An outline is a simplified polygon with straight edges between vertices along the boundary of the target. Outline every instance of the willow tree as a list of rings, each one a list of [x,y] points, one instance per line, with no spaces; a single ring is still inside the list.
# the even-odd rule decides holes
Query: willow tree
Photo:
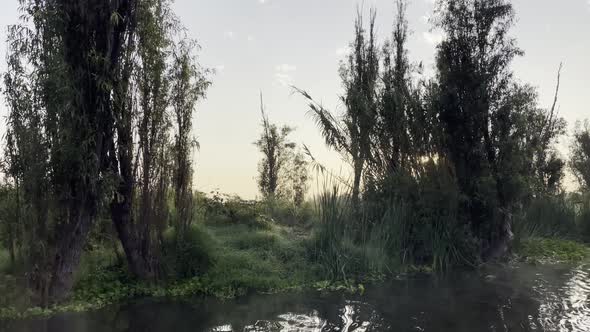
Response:
[[[170,0],[151,0],[141,2],[137,9],[134,33],[127,36],[125,48],[125,62],[120,71],[114,100],[116,139],[112,147],[110,165],[116,184],[111,206],[111,216],[126,255],[130,271],[138,278],[152,280],[158,277],[161,236],[169,221],[168,200],[169,187],[173,186],[183,229],[190,222],[191,176],[191,143],[192,117],[195,105],[209,84],[192,53],[197,45],[177,38],[184,32],[170,8]],[[176,138],[172,140],[173,132]]]
[[[408,54],[407,44],[409,33],[406,12],[408,3],[404,0],[397,0],[396,5],[396,14],[391,38],[384,43],[382,54],[382,69],[379,88],[375,92],[378,97],[377,119],[374,133],[374,140],[370,171],[370,175],[378,181],[395,174],[415,175],[421,171],[425,158],[435,159],[439,151],[437,140],[439,136],[437,131],[438,123],[436,115],[426,102],[429,98],[429,86],[422,80],[416,80],[415,77],[420,73],[421,65],[417,66],[411,63]]]
[[[555,113],[555,103],[549,111],[538,108],[535,90],[516,82],[511,67],[512,60],[524,53],[516,46],[516,41],[509,34],[515,17],[513,8],[509,0],[445,0],[438,3],[436,25],[444,32],[445,38],[438,47],[436,56],[438,93],[437,106],[443,130],[443,152],[447,154],[454,167],[459,187],[464,198],[461,205],[461,215],[479,241],[482,258],[491,258],[504,255],[510,246],[512,216],[522,204],[528,181],[540,178],[545,187],[559,187],[559,171],[564,165],[551,155],[552,145],[560,134],[562,121]],[[527,159],[535,160],[535,165],[531,165]]]
[[[587,119],[586,121],[577,123],[574,133],[573,141],[571,145],[570,169],[578,181],[580,189],[583,191],[590,191],[590,124]]]
[[[561,190],[562,181],[565,175],[566,162],[560,156],[557,150],[558,141],[566,132],[567,122],[557,113],[557,105],[560,82],[561,65],[557,75],[557,81],[553,104],[550,108],[544,108],[539,106],[537,90],[529,85],[517,86],[512,91],[511,98],[515,111],[514,115],[517,131],[511,136],[519,138],[518,143],[521,147],[514,151],[514,158],[520,158],[524,165],[523,169],[517,170],[526,180],[524,195],[528,198],[558,194]]]
[[[297,151],[292,156],[290,164],[289,179],[291,186],[292,198],[293,204],[297,207],[301,207],[305,201],[305,196],[307,192],[308,188],[308,183],[310,179],[309,170],[310,163],[303,152]]]
[[[362,13],[359,9],[355,23],[354,40],[351,44],[352,51],[347,60],[341,63],[340,74],[344,90],[341,100],[345,107],[344,113],[339,117],[331,113],[318,103],[306,92],[302,90],[296,90],[308,100],[311,112],[324,137],[326,144],[340,153],[351,165],[353,170],[352,201],[357,211],[359,206],[361,182],[367,161],[371,159],[371,134],[375,128],[378,102],[376,96],[376,91],[379,74],[379,58],[375,33],[375,11],[371,11],[369,26],[367,31],[364,22]]]
[[[410,114],[409,91],[409,85],[411,66],[408,58],[406,45],[408,36],[408,24],[405,17],[406,5],[405,1],[397,1],[397,16],[391,41],[387,41],[383,48],[383,87],[380,92],[380,101],[378,109],[378,125],[375,131],[376,141],[375,153],[376,173],[391,174],[407,167],[412,154],[411,147],[411,136],[408,130],[408,123]]]
[[[170,173],[168,149],[170,137],[169,132],[171,125],[167,112],[170,90],[170,83],[166,76],[167,72],[167,54],[170,43],[171,32],[168,30],[172,20],[167,1],[158,0],[142,1],[139,7],[137,27],[137,55],[134,84],[136,89],[136,102],[137,144],[138,152],[135,159],[138,172],[137,178],[139,199],[137,209],[136,237],[144,270],[137,274],[144,278],[154,278],[157,267],[157,246],[158,238],[165,226],[167,218],[167,192],[169,185]]]
[[[14,142],[15,152],[10,162],[23,188],[23,211],[26,211],[28,273],[29,285],[35,294],[35,303],[46,304],[64,299],[72,288],[73,276],[89,231],[96,220],[101,196],[106,185],[102,173],[108,163],[108,151],[113,142],[110,133],[112,115],[111,100],[116,71],[122,60],[121,48],[135,7],[135,0],[105,1],[91,0],[82,2],[69,0],[43,1],[21,0],[22,19],[20,24],[10,28],[8,61],[10,69],[5,78],[6,94],[9,104],[9,131]]]
[[[18,210],[19,199],[16,197],[19,193],[13,184],[7,182],[0,184],[0,243],[8,250],[10,266],[14,268],[17,261],[17,251],[22,242],[19,235],[20,219],[18,215],[20,211]]]
[[[206,77],[207,71],[198,66],[194,53],[198,46],[194,41],[181,41],[172,52],[172,64],[168,76],[171,82],[171,105],[173,112],[173,120],[175,136],[173,144],[173,182],[175,193],[175,203],[177,214],[179,233],[183,234],[192,222],[194,205],[192,187],[193,176],[192,153],[195,147],[198,147],[198,143],[194,138],[192,133],[193,125],[193,117],[196,105],[199,100],[205,97],[205,92],[211,83]]]
[[[259,190],[266,199],[282,198],[283,194],[280,191],[282,183],[280,182],[287,179],[286,167],[288,166],[289,159],[296,144],[289,141],[288,136],[294,129],[287,126],[278,127],[270,122],[267,115],[264,110],[262,94],[260,96],[260,107],[262,119],[262,133],[259,139],[254,143],[263,155],[263,157],[259,164],[259,171],[258,182]]]

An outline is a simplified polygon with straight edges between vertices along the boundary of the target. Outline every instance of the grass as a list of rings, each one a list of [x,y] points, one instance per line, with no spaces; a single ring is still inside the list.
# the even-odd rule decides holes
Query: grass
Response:
[[[213,296],[219,298],[232,298],[252,292],[273,293],[296,289],[323,285],[319,267],[307,259],[307,238],[302,236],[294,228],[277,225],[251,228],[251,224],[222,224],[210,225],[200,230],[210,237],[211,264],[208,269],[194,276],[179,280],[169,279],[157,284],[148,284],[133,280],[118,261],[112,249],[97,248],[86,252],[83,256],[80,269],[76,276],[76,284],[70,301],[64,304],[47,308],[30,308],[26,302],[16,305],[13,297],[8,301],[9,296],[4,296],[5,303],[0,303],[0,319],[24,318],[34,316],[46,316],[61,312],[76,312],[96,309],[138,297],[171,297],[200,295]],[[18,294],[15,280],[0,280],[0,292],[10,292]],[[332,283],[326,283],[326,287],[331,287]],[[203,240],[203,235],[199,235],[199,239]]]
[[[530,262],[540,262],[544,263],[563,262],[568,262],[570,263],[579,262],[590,258],[590,247],[579,242],[570,240],[550,238],[528,238],[520,243],[516,250],[518,256],[523,260]]]
[[[275,292],[308,284],[317,280],[318,276],[312,263],[306,260],[304,246],[306,239],[297,235],[287,227],[275,225],[268,229],[253,229],[249,227],[240,225],[236,226],[218,226],[209,228],[213,236],[219,242],[216,249],[217,263],[201,278],[215,296],[222,297],[231,297],[244,294],[249,291],[270,292]]]
[[[163,234],[163,277],[156,285],[133,280],[126,271],[123,257],[118,257],[113,247],[91,246],[83,255],[71,299],[66,303],[48,308],[33,308],[24,300],[22,282],[1,272],[8,266],[9,259],[7,251],[0,251],[0,320],[50,315],[61,312],[75,312],[91,310],[141,297],[180,297],[198,295],[231,298],[254,292],[272,293],[309,288],[362,291],[363,283],[383,279],[401,272],[443,270],[469,258],[463,258],[465,237],[453,223],[455,198],[450,195],[444,201],[437,194],[426,197],[433,200],[410,205],[400,201],[386,204],[385,214],[372,218],[364,211],[355,218],[346,195],[336,187],[318,196],[314,207],[307,207],[304,215],[313,216],[314,220],[296,219],[280,225],[275,218],[265,217],[268,207],[231,198],[228,202],[211,202],[225,207],[214,206],[213,213],[203,214],[201,222],[182,239],[178,238],[172,229]],[[556,234],[550,231],[566,216],[569,224],[571,213],[562,204],[547,206],[544,214],[529,214],[519,227],[514,249],[521,259],[531,262],[577,262],[590,257],[590,249],[584,245],[570,240],[555,238]],[[427,210],[428,205],[439,208]],[[279,216],[280,209],[272,213]],[[290,210],[285,215],[295,215]],[[545,214],[553,217],[543,218]]]
[[[574,205],[564,196],[559,196],[555,197],[542,197],[534,200],[517,218],[514,227],[515,239],[518,243],[521,239],[534,238],[574,238],[577,232],[576,213]]]
[[[590,200],[588,195],[571,194],[572,196],[561,195],[553,197],[541,197],[532,202],[528,208],[519,216],[515,219],[514,228],[515,239],[514,246],[516,256],[522,260],[535,263],[539,262],[544,263],[564,262],[573,263],[585,260],[590,258],[590,247],[586,244],[590,239]]]

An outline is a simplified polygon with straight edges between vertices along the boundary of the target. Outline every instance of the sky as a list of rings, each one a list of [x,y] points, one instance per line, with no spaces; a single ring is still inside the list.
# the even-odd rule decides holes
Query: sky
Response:
[[[206,99],[199,103],[195,115],[195,134],[202,148],[194,154],[196,189],[207,192],[215,190],[254,199],[258,194],[256,183],[257,164],[261,157],[253,143],[260,132],[260,92],[271,122],[288,125],[297,128],[290,138],[296,143],[306,144],[319,162],[338,174],[349,174],[349,168],[336,152],[327,149],[313,121],[308,115],[305,100],[292,92],[291,85],[304,89],[328,109],[338,112],[343,109],[338,99],[342,92],[338,71],[339,61],[345,57],[353,34],[353,24],[357,7],[363,1],[353,0],[176,0],[172,7],[188,30],[189,36],[196,39],[201,46],[198,59],[202,65],[216,70]],[[526,55],[514,61],[513,68],[517,78],[538,88],[541,105],[549,107],[552,101],[559,64],[564,63],[558,107],[561,114],[573,128],[574,121],[590,118],[590,0],[513,0],[517,21],[511,32]],[[427,74],[432,72],[435,48],[441,34],[431,30],[428,20],[432,13],[434,0],[410,0],[407,15],[411,32],[408,46],[411,60],[425,64]],[[377,31],[380,42],[391,36],[394,13],[394,0],[364,0],[366,12],[373,5],[377,10]],[[0,8],[0,71],[5,71],[6,26],[18,21],[17,0],[1,0]],[[0,102],[0,135],[4,136],[5,101]],[[564,158],[568,152],[567,137],[559,145]]]

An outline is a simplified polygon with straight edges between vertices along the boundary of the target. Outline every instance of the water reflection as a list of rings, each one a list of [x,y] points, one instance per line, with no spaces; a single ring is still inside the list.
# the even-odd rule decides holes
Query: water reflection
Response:
[[[46,320],[38,320],[0,325],[6,331],[85,332],[103,331],[156,332],[208,331],[215,332],[244,331],[336,331],[340,332],[401,331],[556,331],[590,331],[590,265],[573,268],[565,266],[537,266],[522,265],[509,268],[494,267],[478,272],[459,272],[443,277],[424,276],[368,288],[364,295],[314,292],[265,296],[255,295],[228,302],[206,299],[163,301],[146,300],[85,314],[66,314]]]
[[[590,331],[590,266],[582,266],[571,270],[563,274],[565,280],[563,286],[559,287],[545,279],[540,275],[534,288],[540,300],[539,317],[540,325],[547,330],[564,331]]]

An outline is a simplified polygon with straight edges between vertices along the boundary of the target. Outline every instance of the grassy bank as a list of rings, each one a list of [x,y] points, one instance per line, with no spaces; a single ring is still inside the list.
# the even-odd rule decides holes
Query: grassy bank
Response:
[[[566,195],[560,195],[552,197],[542,197],[534,201],[515,219],[514,228],[514,252],[519,260],[535,263],[546,263],[565,262],[573,263],[590,259],[590,195],[573,193]]]
[[[73,295],[68,303],[47,308],[29,308],[16,279],[5,274],[0,278],[0,291],[4,296],[0,303],[0,319],[14,319],[38,316],[48,316],[63,312],[79,312],[98,309],[107,305],[121,303],[137,297],[182,297],[200,295],[221,298],[232,298],[253,292],[262,293],[274,293],[308,288],[362,290],[364,283],[375,279],[375,275],[368,274],[373,270],[367,269],[367,274],[349,275],[347,282],[342,279],[326,279],[326,269],[313,259],[314,243],[309,231],[300,227],[273,225],[262,227],[247,225],[207,225],[197,228],[209,240],[213,254],[213,262],[207,271],[198,277],[152,284],[138,282],[132,279],[113,251],[100,248],[86,252],[83,258]],[[590,247],[575,241],[543,238],[530,238],[523,241],[514,249],[518,259],[532,263],[577,262],[590,258]],[[357,251],[359,256],[363,256],[363,249],[350,244],[349,251]],[[410,266],[404,266],[406,271],[417,268]],[[391,273],[401,272],[401,266]],[[422,271],[430,269],[423,266]]]
[[[110,304],[119,303],[137,297],[174,297],[198,295],[213,296],[219,298],[232,298],[252,292],[273,293],[296,289],[328,287],[334,283],[323,280],[320,267],[310,259],[308,252],[310,241],[304,230],[298,227],[263,224],[226,224],[220,223],[196,227],[193,231],[199,233],[200,242],[198,250],[205,246],[211,254],[211,265],[197,277],[180,280],[163,280],[157,284],[142,283],[132,279],[113,251],[101,247],[85,252],[77,278],[76,284],[71,300],[64,304],[47,308],[30,308],[22,295],[23,288],[15,278],[5,275],[0,281],[0,290],[4,299],[0,305],[0,319],[24,318],[34,316],[46,316],[61,312],[76,312],[97,309]]]
[[[210,296],[218,298],[232,298],[252,293],[274,293],[308,288],[362,290],[364,284],[393,277],[405,272],[442,270],[468,260],[463,258],[458,234],[453,233],[447,218],[427,219],[419,214],[420,209],[393,203],[383,217],[367,227],[369,217],[362,216],[357,220],[349,207],[351,203],[336,188],[319,196],[314,206],[305,206],[299,209],[231,198],[226,200],[201,202],[202,209],[197,212],[198,225],[192,227],[184,242],[179,243],[172,228],[163,233],[161,277],[157,283],[138,282],[129,275],[121,249],[109,242],[92,241],[85,251],[77,273],[74,291],[69,301],[61,305],[44,308],[31,307],[23,282],[8,273],[16,269],[10,266],[8,253],[0,249],[0,319],[13,319],[91,310],[141,297],[163,297]],[[590,247],[573,240],[575,232],[583,224],[559,204],[544,207],[553,210],[542,214],[528,213],[517,221],[514,248],[516,259],[532,263],[577,262],[590,258]]]
[[[590,246],[576,241],[564,239],[552,238],[529,238],[522,241],[515,249],[518,259],[532,263],[555,263],[559,262],[574,263],[586,260],[590,258]]]

